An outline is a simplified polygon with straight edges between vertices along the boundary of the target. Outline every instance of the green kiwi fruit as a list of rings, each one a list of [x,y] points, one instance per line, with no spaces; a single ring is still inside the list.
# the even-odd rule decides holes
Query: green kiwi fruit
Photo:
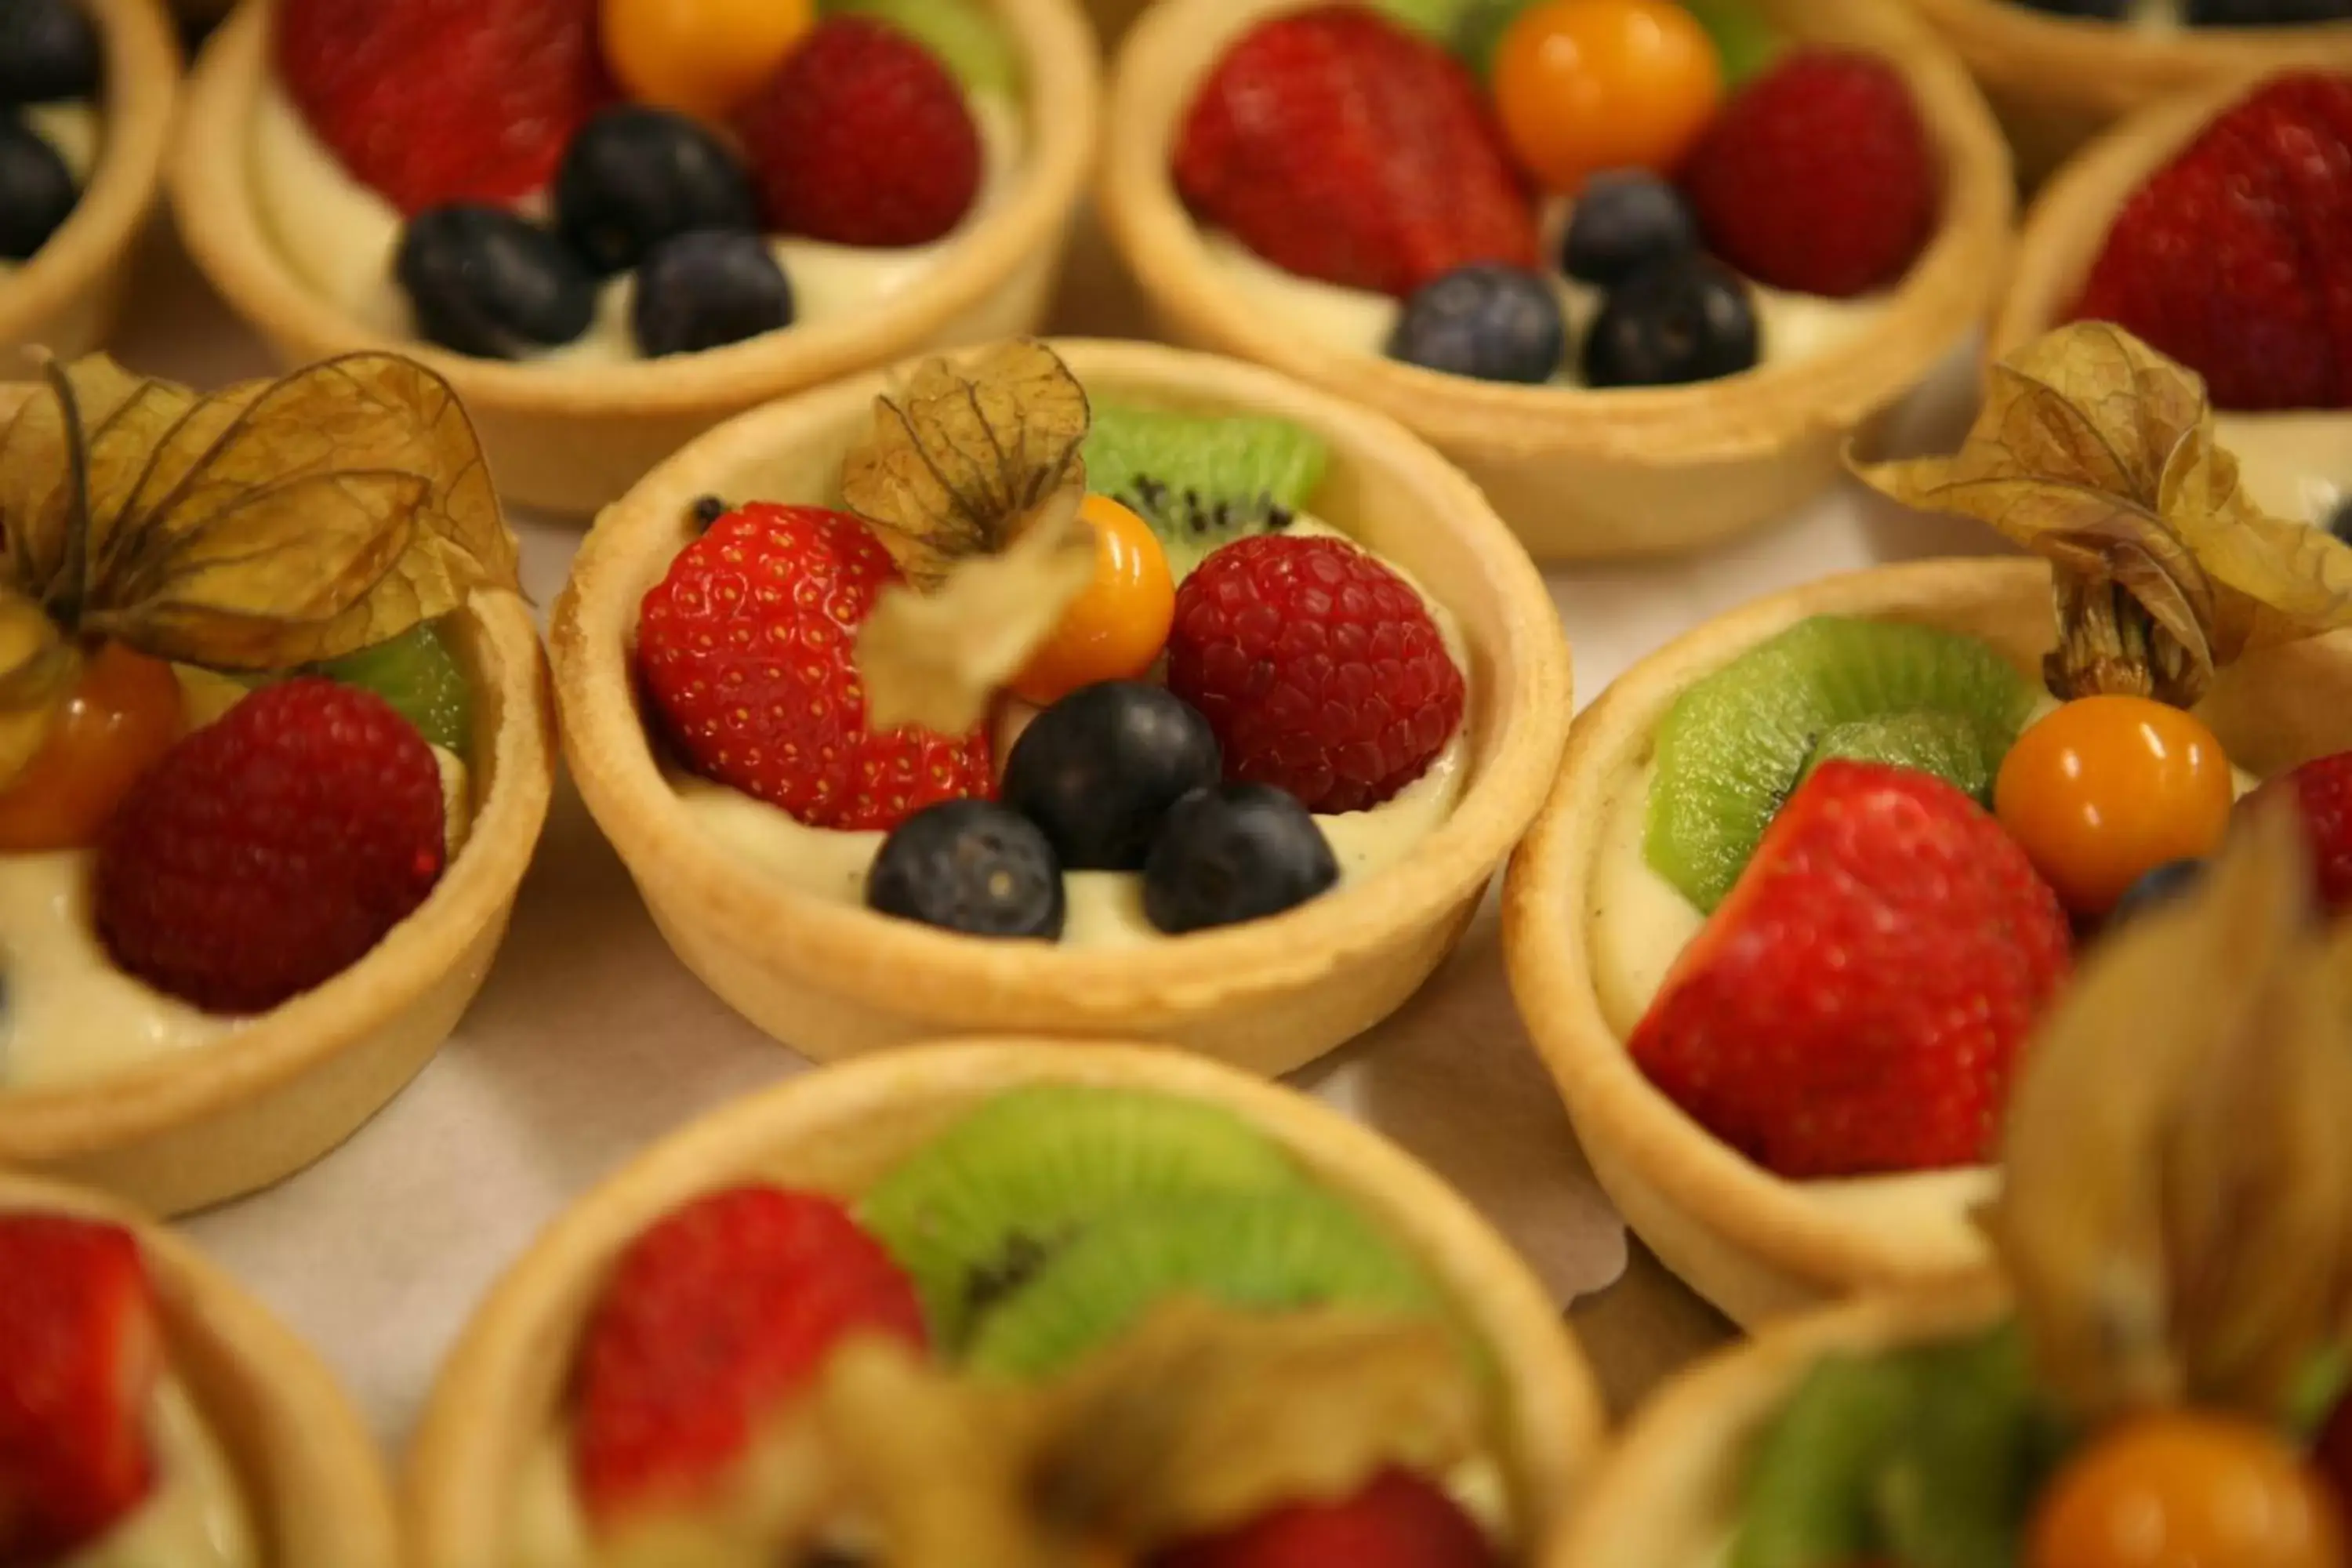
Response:
[[[1266,416],[1192,414],[1097,403],[1083,451],[1089,489],[1118,500],[1141,516],[1155,531],[1179,581],[1215,549],[1239,539],[1287,527],[1321,481],[1329,454],[1320,437],[1287,421]]]
[[[1339,1303],[1416,1315],[1441,1312],[1440,1298],[1417,1266],[1342,1201],[1302,1182],[1289,1188],[1250,1194],[1221,1194],[1128,1205],[1104,1215],[1029,1280],[987,1312],[971,1341],[967,1364],[984,1374],[1021,1379],[1054,1374],[1135,1326],[1156,1302],[1185,1293],[1235,1309],[1277,1310]]]
[[[472,689],[438,623],[425,623],[400,636],[317,667],[317,672],[339,682],[373,691],[411,721],[430,742],[464,758],[467,751],[471,729]]]
[[[1936,774],[1982,803],[1989,798],[1992,779],[1977,721],[1959,714],[1935,710],[1918,710],[1832,725],[1822,732],[1802,766],[1798,782],[1800,786],[1822,762],[1838,759],[1906,766]]]
[[[1974,730],[1982,776],[1992,777],[2037,700],[2037,689],[1993,647],[1978,638],[1916,626],[1820,616],[1802,621],[1691,686],[1677,699],[1658,729],[1644,845],[1648,864],[1703,911],[1712,911],[1744,869],[1764,831],[1828,732],[1842,725],[1923,712],[1950,715]]]
[[[826,15],[860,15],[894,26],[928,49],[967,89],[1009,95],[1018,90],[1020,73],[1013,44],[990,12],[973,0],[824,0],[822,8]]]
[[[1004,1091],[963,1118],[889,1172],[860,1202],[859,1218],[914,1278],[937,1342],[950,1350],[961,1346],[975,1319],[1047,1265],[1107,1214],[1129,1204],[1224,1194],[1250,1194],[1298,1184],[1303,1179],[1288,1156],[1263,1134],[1228,1111],[1177,1096],[1082,1085],[1037,1085]]]

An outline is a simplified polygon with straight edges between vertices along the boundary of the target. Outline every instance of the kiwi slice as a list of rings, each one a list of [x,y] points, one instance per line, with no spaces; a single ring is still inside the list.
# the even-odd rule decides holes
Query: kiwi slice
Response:
[[[1981,774],[1991,777],[2037,700],[2036,689],[1995,649],[1979,638],[1915,626],[1821,616],[1799,623],[1696,683],[1679,697],[1658,729],[1644,848],[1648,864],[1704,911],[1712,911],[1744,869],[1765,829],[1829,731],[1839,726],[1922,712],[1951,715],[1973,729]]]
[[[1992,781],[1977,721],[1948,711],[1922,710],[1835,724],[1823,731],[1805,761],[1798,781],[1800,786],[1822,762],[1838,759],[1910,767],[1936,774],[1981,803],[1988,799]]]
[[[1716,45],[1723,80],[1727,87],[1738,87],[1768,68],[1780,53],[1784,41],[1750,0],[1682,0]]]
[[[895,26],[929,50],[967,89],[1011,96],[1019,86],[1019,68],[1013,44],[991,15],[971,0],[823,0],[826,15],[862,15]]]
[[[464,757],[471,731],[472,690],[438,623],[421,624],[400,636],[318,667],[317,672],[341,683],[374,691],[412,721],[431,743]]]
[[[1050,1375],[1112,1341],[1140,1321],[1156,1302],[1187,1293],[1234,1309],[1276,1310],[1337,1303],[1420,1315],[1440,1311],[1439,1296],[1416,1266],[1342,1201],[1302,1183],[1286,1189],[1243,1194],[1223,1194],[1129,1205],[1104,1215],[1029,1281],[987,1313],[971,1342],[968,1364],[985,1374],[1027,1379]]]
[[[1132,1203],[1222,1194],[1248,1194],[1297,1184],[1302,1178],[1287,1156],[1262,1133],[1224,1110],[1180,1097],[1081,1085],[1036,1085],[1002,1093],[953,1125],[886,1175],[859,1205],[859,1218],[916,1280],[935,1339],[951,1351],[961,1346],[977,1317],[1034,1275],[1112,1209]]]
[[[1179,581],[1217,548],[1244,537],[1286,528],[1323,479],[1328,452],[1321,439],[1297,425],[1269,416],[1201,415],[1097,403],[1083,451],[1089,489],[1111,496],[1141,515],[1155,531]]]

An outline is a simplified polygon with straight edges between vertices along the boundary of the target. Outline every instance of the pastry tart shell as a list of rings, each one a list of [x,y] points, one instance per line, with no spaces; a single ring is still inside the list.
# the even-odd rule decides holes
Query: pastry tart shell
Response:
[[[1319,342],[1254,304],[1222,271],[1169,175],[1173,148],[1197,88],[1237,36],[1268,16],[1298,9],[1310,0],[1158,0],[1134,26],[1118,57],[1096,199],[1108,231],[1169,341],[1261,363],[1395,417],[1462,466],[1538,559],[1584,560],[1673,554],[1698,550],[1783,514],[1835,481],[1843,444],[1915,389],[1990,308],[2008,251],[2014,197],[2009,156],[1992,116],[1956,58],[1917,22],[1882,0],[1756,0],[1756,8],[1788,36],[1809,43],[1868,49],[1890,58],[1908,81],[1947,171],[1940,228],[1870,327],[1847,343],[1712,383],[1681,387],[1593,390],[1490,383],[1444,374]]]
[[[582,1325],[618,1251],[653,1222],[699,1194],[747,1181],[768,1181],[854,1196],[905,1155],[991,1095],[1040,1083],[1099,1085],[1182,1097],[1218,1106],[1255,1126],[1417,1257],[1495,1355],[1502,1406],[1498,1439],[1515,1517],[1532,1541],[1546,1538],[1572,1500],[1602,1427],[1595,1384],[1555,1305],[1511,1248],[1452,1190],[1381,1137],[1299,1094],[1178,1053],[1099,1040],[1072,1050],[1066,1042],[1006,1038],[928,1046],[806,1074],[714,1113],[658,1143],[558,1219],[493,1289],[443,1368],[409,1458],[405,1505],[413,1562],[420,1568],[506,1568],[520,1475],[558,1419]]]
[[[1511,987],[1527,1027],[1564,1099],[1591,1166],[1632,1228],[1694,1289],[1745,1326],[1869,1289],[1949,1278],[1985,1268],[1989,1255],[1958,1202],[1859,1208],[1831,1197],[1832,1184],[1783,1181],[1718,1142],[1648,1082],[1605,1017],[1595,984],[1589,937],[1595,866],[1612,810],[1652,756],[1655,728],[1684,689],[1799,620],[1821,614],[1920,624],[1986,638],[2031,675],[2055,639],[2048,568],[2039,559],[1930,561],[1839,575],[1765,598],[1703,625],[1632,667],[1576,721],[1553,795],[1512,860],[1505,889],[1505,944]],[[2222,671],[2199,710],[2238,766],[2265,777],[2344,747],[2352,697],[2352,636],[2337,635],[2252,654]]]
[[[1074,340],[1055,346],[1091,393],[1169,406],[1279,416],[1318,432],[1331,451],[1316,512],[1413,574],[1459,621],[1466,646],[1468,784],[1452,814],[1398,865],[1267,921],[1127,948],[1081,951],[956,935],[797,891],[729,855],[668,783],[649,736],[631,666],[639,604],[693,532],[688,509],[698,497],[816,499],[830,494],[842,455],[867,428],[885,375],[866,375],[746,414],[681,450],[602,516],[583,546],[551,621],[551,646],[566,758],[586,804],[627,865],[662,932],[687,967],[760,1028],[811,1057],[826,1060],[949,1033],[1124,1034],[1191,1048],[1264,1074],[1288,1072],[1374,1025],[1404,1002],[1453,948],[1498,865],[1534,814],[1559,753],[1570,709],[1569,656],[1547,588],[1522,551],[1461,473],[1391,422],[1255,366],[1149,344]]]
[[[992,0],[1020,51],[1025,83],[1024,162],[1011,192],[955,242],[928,274],[876,310],[772,333],[716,350],[619,365],[541,368],[459,355],[420,342],[389,342],[319,295],[293,273],[266,227],[252,187],[247,137],[257,95],[269,68],[270,0],[242,5],[207,46],[190,81],[186,115],[165,177],[176,221],[188,251],[223,297],[290,367],[361,348],[394,349],[430,364],[457,389],[478,429],[503,497],[510,502],[583,518],[618,497],[656,463],[710,426],[757,404],[910,354],[1016,335],[1040,326],[1057,279],[1071,216],[1091,163],[1099,111],[1099,60],[1092,31],[1075,0]]]

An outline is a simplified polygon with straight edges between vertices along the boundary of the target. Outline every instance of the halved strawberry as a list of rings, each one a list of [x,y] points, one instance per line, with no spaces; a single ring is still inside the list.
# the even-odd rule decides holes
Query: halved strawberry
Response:
[[[2291,795],[2300,810],[2314,857],[2315,889],[2322,907],[2332,916],[2352,909],[2352,751],[2315,759],[2284,774],[2271,778],[2239,805],[2241,812],[2258,808],[2258,803]]]
[[[1498,1559],[1475,1523],[1439,1488],[1405,1470],[1384,1471],[1355,1495],[1335,1502],[1292,1504],[1225,1533],[1174,1546],[1151,1556],[1147,1568],[1490,1568]]]

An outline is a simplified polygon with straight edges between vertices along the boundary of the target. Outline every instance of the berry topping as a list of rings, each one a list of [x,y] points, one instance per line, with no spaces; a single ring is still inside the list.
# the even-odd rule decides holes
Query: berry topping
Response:
[[[899,582],[898,569],[866,524],[851,513],[756,502],[726,515],[684,549],[642,603],[636,661],[655,713],[689,766],[705,776],[771,803],[813,827],[887,830],[934,801],[990,795],[992,759],[984,730],[952,738],[914,729],[875,733],[865,723],[865,698],[852,657],[852,639],[883,586]]]
[[[1385,349],[1390,357],[1433,370],[1486,380],[1532,384],[1547,382],[1560,364],[1567,335],[1559,303],[1549,282],[1539,273],[1491,262],[1461,267],[1423,285],[1409,296]]]
[[[1202,712],[1222,746],[1227,780],[1273,784],[1317,813],[1343,813],[1378,805],[1423,775],[1462,722],[1465,696],[1465,681],[1419,593],[1391,567],[1345,540],[1290,533],[1244,539],[1212,556],[1182,585],[1169,645],[1168,688]]]
[[[178,742],[134,786],[106,826],[94,873],[96,926],[116,963],[129,973],[205,1009],[230,1014],[265,1011],[331,979],[361,958],[424,901],[439,878],[446,856],[443,782],[438,765],[423,736],[381,697],[313,676],[273,685],[242,700],[221,720]]]
[[[1216,739],[1200,713],[1164,688],[1138,682],[1110,682],[1082,689],[1042,713],[1027,726],[1013,747],[1003,779],[1004,803],[1038,825],[1067,869],[1140,870],[1165,814],[1182,795],[1218,782],[1221,760]]]
[[[2245,27],[2300,25],[2352,20],[2352,0],[2183,0],[2184,19],[2192,26]]]
[[[1145,1568],[1490,1568],[1500,1560],[1475,1524],[1441,1489],[1408,1472],[1391,1469],[1378,1476],[1355,1495],[1338,1501],[1291,1504],[1223,1534],[1174,1545],[1150,1556]]]
[[[17,1212],[0,1214],[0,1563],[30,1567],[72,1561],[145,1498],[154,1479],[145,1436],[145,1407],[163,1361],[152,1292],[136,1239],[118,1226],[59,1215]]]
[[[793,291],[782,269],[763,238],[753,233],[709,230],[681,235],[660,244],[646,257],[635,279],[631,321],[639,351],[647,358],[698,352],[738,342],[790,325],[795,313]]]
[[[1641,170],[1618,170],[1593,175],[1574,205],[1562,243],[1560,263],[1566,276],[1604,288],[1614,288],[1637,274],[1691,255],[1698,248],[1696,221],[1680,191],[1664,180]]]
[[[0,854],[85,847],[95,843],[104,825],[132,785],[177,740],[184,714],[182,688],[170,665],[110,641],[100,646],[53,723],[47,739],[28,767],[0,792]]]
[[[1696,257],[1639,273],[1610,293],[1586,338],[1582,358],[1583,379],[1594,387],[1686,384],[1730,375],[1755,367],[1761,354],[1759,324],[1746,284],[1735,275],[1705,258]]]
[[[597,271],[608,275],[631,268],[660,243],[692,231],[711,229],[757,233],[760,215],[748,174],[735,153],[711,132],[685,116],[656,109],[625,106],[604,110],[574,137],[556,174],[553,194],[557,228],[573,249]]]
[[[0,260],[28,260],[67,220],[78,202],[79,193],[72,174],[57,149],[27,125],[12,116],[0,115]]]
[[[1202,85],[1181,126],[1173,161],[1174,181],[1184,200],[1205,220],[1229,231],[1259,256],[1296,275],[1402,298],[1424,283],[1473,261],[1537,266],[1538,247],[1533,210],[1475,79],[1439,46],[1359,5],[1325,5],[1262,21],[1226,53]]]
[[[2070,929],[2054,896],[1993,818],[1950,784],[1917,770],[1837,760],[1823,763],[1780,810],[1734,889],[1676,964],[1629,1044],[1635,1063],[1662,1091],[1712,1133],[1781,1176],[1809,1178],[1956,1166],[1985,1159],[1995,1135],[2017,1052],[2069,971]]]
[[[1832,297],[1857,296],[1896,281],[1926,246],[1935,230],[1941,185],[1937,159],[1906,84],[1895,68],[1870,55],[1812,48],[1790,54],[1731,98],[1700,140],[1681,175],[1710,250],[1746,275],[1773,288]]]
[[[977,197],[984,168],[982,141],[960,88],[934,56],[897,28],[864,17],[844,16],[821,21],[740,110],[735,122],[751,161],[766,222],[774,230],[845,245],[879,247],[914,246],[940,238],[961,220]]]
[[[757,1419],[801,1389],[835,1343],[851,1332],[887,1335],[919,1347],[926,1340],[916,1291],[887,1254],[832,1197],[748,1185],[701,1197],[650,1226],[622,1253],[585,1328],[576,1374],[572,1454],[583,1498],[593,1518],[604,1521],[639,1507],[689,1497],[711,1481],[741,1448]]]
[[[1024,816],[991,802],[969,799],[940,803],[916,813],[890,833],[867,872],[866,903],[879,912],[974,936],[1059,939],[1066,907],[1060,866],[1045,834]]]
[[[91,19],[79,0],[11,0],[0,8],[0,107],[92,98],[99,89],[103,51]]]
[[[2315,860],[2316,894],[2323,908],[2331,915],[2352,910],[2352,751],[2316,759],[2269,781],[2247,799],[2245,809],[2253,809],[2258,802],[2290,793],[2298,805]]]
[[[415,217],[402,237],[394,263],[395,276],[409,298],[420,332],[429,340],[465,353],[495,358],[520,358],[533,351],[570,342],[588,330],[596,304],[595,280],[572,250],[551,233],[503,208],[469,205],[436,207]]]
[[[1604,169],[1638,168],[1668,173],[1681,163],[1716,112],[1724,85],[1716,46],[1693,13],[1674,0],[1545,0],[1521,12],[1503,36],[1495,57],[1491,83],[1503,125],[1519,162],[1553,190],[1574,195],[1591,174]]]
[[[508,203],[531,194],[551,180],[573,134],[613,96],[594,39],[594,0],[282,0],[275,11],[278,74],[313,131],[356,177],[410,215],[446,203]]]
[[[1106,495],[1090,493],[1081,502],[1081,514],[1093,530],[1097,547],[1093,581],[1067,608],[1050,639],[1037,649],[1012,683],[1016,695],[1035,706],[1048,706],[1082,687],[1104,681],[1134,679],[1146,674],[1160,655],[1172,617],[1175,590],[1165,549],[1150,524],[1134,510]]]
[[[640,101],[716,121],[722,120],[761,86],[812,26],[814,9],[809,0],[601,0],[601,18],[604,52],[615,78]]]
[[[1334,854],[1310,813],[1293,796],[1268,784],[1237,784],[1194,791],[1177,802],[1162,821],[1144,868],[1143,899],[1146,914],[1155,928],[1172,935],[1275,915],[1306,901],[1335,886],[1339,873]]]
[[[2034,1507],[2020,1557],[2025,1568],[2165,1568],[2227,1564],[2233,1568],[2341,1568],[2348,1541],[2342,1515],[2314,1468],[2273,1430],[2242,1417],[2185,1410],[2165,1410],[2113,1422],[2075,1452],[2043,1489]]]

